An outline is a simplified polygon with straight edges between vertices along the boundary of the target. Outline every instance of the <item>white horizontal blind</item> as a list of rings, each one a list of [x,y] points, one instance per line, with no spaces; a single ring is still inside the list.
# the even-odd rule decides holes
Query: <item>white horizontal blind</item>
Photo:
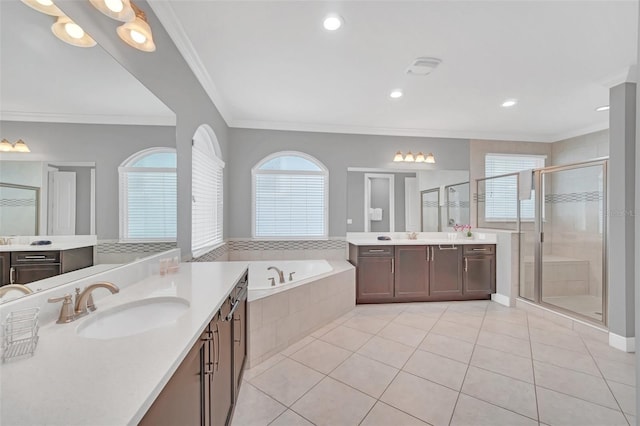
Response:
[[[326,211],[326,186],[327,176],[322,172],[286,172],[258,171],[255,176],[255,237],[326,237],[327,233],[325,217]]]
[[[518,189],[517,176],[510,176],[502,178],[485,180],[486,199],[485,204],[485,218],[489,221],[515,221],[517,217]],[[485,159],[485,176],[489,177],[518,172],[523,170],[540,168],[544,167],[545,157],[532,155],[520,155],[486,154]],[[520,213],[523,220],[533,220],[535,216],[535,193],[532,189],[532,195],[530,200],[524,200],[520,202],[521,209]]]
[[[199,252],[223,241],[223,166],[207,152],[199,148],[199,144],[194,144],[192,155],[192,251],[194,255],[205,254]]]
[[[121,199],[123,204],[122,214],[121,239],[136,241],[176,241],[177,211],[176,174],[175,169],[165,168],[132,168],[122,167],[120,171]]]

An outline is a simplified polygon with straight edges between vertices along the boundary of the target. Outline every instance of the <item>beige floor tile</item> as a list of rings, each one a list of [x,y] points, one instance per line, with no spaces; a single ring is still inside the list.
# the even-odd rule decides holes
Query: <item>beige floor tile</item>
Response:
[[[320,339],[324,341],[351,351],[355,351],[367,342],[374,335],[352,328],[343,326],[339,326],[323,335]]]
[[[619,404],[622,409],[624,413],[636,416],[636,388],[632,386],[627,385],[615,382],[609,381],[608,384],[615,398]]]
[[[583,352],[579,352],[548,345],[537,342],[531,342],[532,347],[533,359],[557,366],[579,371],[599,377],[602,377],[591,355]]]
[[[346,350],[320,340],[315,340],[289,357],[297,361],[322,373],[327,374],[334,369],[353,353]]]
[[[438,303],[429,302],[427,303],[405,304],[407,305],[404,312],[418,314],[431,318],[438,318],[447,310],[447,305]]]
[[[381,401],[435,426],[447,425],[449,422],[459,393],[448,388],[401,371],[382,396]]]
[[[381,337],[411,346],[416,347],[422,342],[427,333],[426,331],[405,325],[400,324],[393,322],[391,322],[383,328],[378,334]]]
[[[620,411],[611,409],[579,399],[543,388],[537,387],[538,404],[540,415],[540,421],[552,425],[598,426],[608,425],[606,426],[628,425],[624,416]]]
[[[321,327],[309,335],[315,338],[318,338],[337,327],[339,324],[333,322]]]
[[[527,317],[526,312],[522,311],[512,308],[508,308],[504,307],[504,310],[498,310],[488,309],[485,315],[485,319],[496,320],[512,324],[517,325],[528,327]]]
[[[262,392],[249,383],[245,382],[241,387],[237,404],[234,414],[232,424],[234,426],[260,426],[267,425],[285,411],[286,407]]]
[[[291,408],[298,413],[316,425],[334,426],[339,425],[358,425],[375,403],[375,399],[329,377],[325,377],[322,381],[296,402]]]
[[[302,339],[291,345],[287,348],[281,352],[282,355],[289,356],[301,349],[305,346],[314,341],[315,341],[315,338],[311,336],[307,336]]]
[[[298,414],[291,410],[287,410],[271,423],[270,422],[269,426],[313,426],[313,424]]]
[[[628,414],[625,413],[625,415],[630,425],[637,425],[636,420],[636,416],[635,416]]]
[[[534,361],[534,368],[536,381],[536,385],[560,392],[614,409],[619,409],[616,401],[604,380],[600,377],[596,377],[588,374],[555,366],[538,361]]]
[[[465,326],[477,329],[481,328],[482,321],[484,317],[484,312],[466,312],[464,313],[447,310],[439,319],[459,324]]]
[[[462,385],[467,369],[467,364],[429,352],[419,350],[414,353],[402,369],[402,370],[459,391]]]
[[[463,385],[462,392],[466,394],[531,418],[537,419],[536,397],[533,385],[528,383],[524,382],[471,366],[468,371]]]
[[[493,333],[485,330],[481,330],[476,344],[486,347],[523,357],[531,358],[531,354],[530,345],[528,340],[519,339],[506,335]]]
[[[377,336],[375,336],[356,352],[359,354],[378,361],[396,368],[401,368],[409,358],[414,351],[415,348]]]
[[[527,340],[529,339],[529,333],[528,328],[525,323],[525,325],[520,325],[507,322],[491,318],[485,318],[484,323],[483,321],[482,329],[493,333],[506,335],[517,338]]]
[[[487,308],[492,302],[485,300],[478,300],[476,301],[462,301],[450,302],[448,309],[450,311],[467,313],[476,314],[482,313],[483,314],[486,312]]]
[[[473,345],[467,342],[445,336],[430,333],[427,336],[419,347],[419,349],[427,351],[462,362],[467,363],[469,362],[473,349]]]
[[[605,360],[635,365],[636,357],[634,353],[628,353],[614,348],[605,343],[588,338],[583,340],[588,348],[589,352],[595,357]]]
[[[282,354],[277,354],[250,369],[246,369],[243,374],[243,379],[249,381],[260,374],[267,370],[279,362],[286,358]]]
[[[437,319],[414,313],[408,312],[402,312],[394,319],[392,323],[397,323],[409,326],[423,330],[428,332],[435,324],[437,321]]]
[[[476,328],[445,320],[441,318],[431,330],[430,333],[433,333],[455,338],[474,344],[475,344],[478,334],[478,329]]]
[[[461,394],[458,400],[450,426],[537,426],[539,422],[510,411],[466,395]]]
[[[480,346],[476,346],[471,361],[471,365],[527,382],[534,383],[533,367],[531,359]]]
[[[587,349],[581,337],[575,333],[571,334],[562,332],[558,332],[534,328],[530,328],[531,341],[537,342],[566,349],[587,353]]]
[[[321,380],[324,376],[316,371],[288,358],[283,360],[274,366],[250,381],[256,387],[283,404],[289,406],[301,396]]]
[[[428,426],[427,424],[412,416],[388,405],[382,402],[378,401],[371,410],[360,425],[361,426]]]
[[[635,377],[635,373],[636,369],[634,365],[629,364],[622,362],[611,361],[606,359],[600,358],[596,356],[594,358],[605,379],[626,384],[632,386],[636,386]]]
[[[390,320],[383,320],[378,317],[362,315],[358,315],[351,318],[343,323],[342,325],[362,331],[368,333],[372,334],[376,334],[390,322]]]
[[[329,374],[331,377],[357,389],[375,398],[379,398],[398,372],[399,370],[382,363],[357,354],[354,354]]]
[[[530,328],[534,328],[540,330],[549,331],[558,333],[569,334],[575,334],[571,328],[565,327],[553,322],[538,316],[534,315],[528,315],[528,324]]]

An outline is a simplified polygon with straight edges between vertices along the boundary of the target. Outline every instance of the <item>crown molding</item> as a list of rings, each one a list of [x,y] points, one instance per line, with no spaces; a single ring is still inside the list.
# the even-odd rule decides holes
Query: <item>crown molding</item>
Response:
[[[169,126],[176,126],[176,116],[150,116],[128,115],[88,114],[43,113],[31,112],[0,111],[0,121],[38,122],[63,123],[92,124],[132,125]]]
[[[515,141],[548,143],[556,141],[547,134],[530,134],[524,133],[516,134],[492,132],[454,131],[407,128],[389,128],[356,126],[329,124],[317,124],[248,120],[234,120],[228,125],[233,128],[257,129],[289,131],[350,134],[371,135],[417,137],[422,137],[458,139],[510,140]]]
[[[229,125],[233,118],[231,114],[230,109],[217,88],[212,79],[176,14],[173,8],[168,0],[155,0],[148,2],[153,11],[174,43],[188,65],[219,112],[225,122]]]

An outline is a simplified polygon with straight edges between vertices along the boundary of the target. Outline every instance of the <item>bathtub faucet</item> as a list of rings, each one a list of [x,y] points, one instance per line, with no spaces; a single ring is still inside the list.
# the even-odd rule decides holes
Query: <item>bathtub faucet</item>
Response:
[[[268,270],[275,270],[278,274],[279,279],[279,283],[281,284],[285,283],[285,280],[283,271],[278,268],[274,266],[271,266],[266,269]]]

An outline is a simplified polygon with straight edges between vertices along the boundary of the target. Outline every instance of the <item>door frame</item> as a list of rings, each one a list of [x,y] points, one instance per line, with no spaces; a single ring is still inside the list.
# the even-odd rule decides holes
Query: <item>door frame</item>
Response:
[[[395,232],[395,174],[371,173],[364,173],[364,232],[370,232],[371,227],[370,224],[369,213],[371,198],[371,179],[387,179],[389,182],[389,198],[388,202],[389,210],[389,233]]]

